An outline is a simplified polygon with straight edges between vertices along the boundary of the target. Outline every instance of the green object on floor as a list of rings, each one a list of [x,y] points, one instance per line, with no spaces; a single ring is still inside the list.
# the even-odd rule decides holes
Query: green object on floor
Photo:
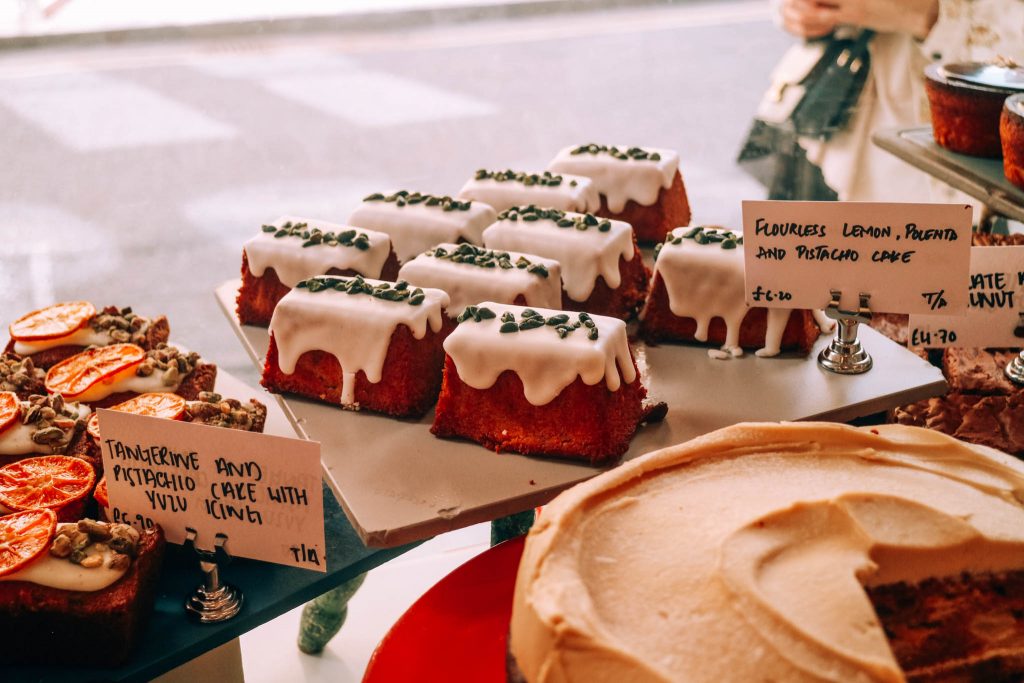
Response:
[[[494,520],[491,524],[491,534],[490,545],[494,546],[504,541],[526,534],[533,525],[535,518],[535,511],[532,509]]]
[[[319,596],[305,605],[301,616],[298,640],[298,649],[307,654],[319,654],[343,625],[347,616],[347,604],[364,581],[367,574],[363,573]]]

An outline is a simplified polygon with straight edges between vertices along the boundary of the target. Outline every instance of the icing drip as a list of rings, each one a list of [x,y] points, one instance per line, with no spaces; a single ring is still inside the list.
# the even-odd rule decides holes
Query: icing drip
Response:
[[[557,185],[548,185],[536,183],[528,184],[515,180],[496,179],[492,177],[472,178],[463,187],[459,194],[460,198],[485,202],[499,212],[517,206],[533,205],[558,209],[564,211],[595,212],[601,207],[599,194],[590,179],[582,176],[562,175],[562,181]]]
[[[389,235],[359,228],[359,232],[367,234],[369,246],[366,250],[353,246],[320,244],[303,247],[305,240],[301,237],[275,237],[275,233],[262,231],[245,243],[244,248],[248,261],[250,272],[257,277],[262,277],[267,268],[274,268],[279,280],[287,287],[294,287],[298,282],[313,276],[327,273],[331,269],[352,270],[366,277],[378,277],[391,250]],[[288,223],[307,223],[311,229],[318,228],[323,231],[339,233],[354,229],[349,226],[288,216],[275,220],[272,226],[281,227]]]
[[[567,491],[550,503],[527,540],[517,582],[511,627],[511,650],[529,681],[551,683],[574,680],[687,681],[901,681],[905,680],[863,587],[1020,568],[1024,551],[1024,465],[1010,457],[926,430],[892,425],[861,429],[823,423],[741,424],[638,458]]]
[[[423,339],[429,327],[435,334],[441,330],[444,310],[449,304],[449,296],[441,290],[424,288],[419,305],[411,305],[409,300],[391,301],[366,294],[354,294],[328,287],[317,291],[295,287],[276,306],[269,328],[277,346],[280,370],[288,375],[294,373],[299,357],[307,351],[321,350],[335,357],[343,370],[342,405],[354,408],[355,377],[360,370],[372,384],[380,381],[391,337],[398,325],[405,325],[416,339]],[[364,279],[365,284],[376,287],[385,284],[380,280]],[[349,282],[346,278],[320,278],[311,280]]]
[[[556,260],[561,264],[563,287],[571,300],[581,302],[589,299],[599,275],[612,290],[618,288],[621,283],[619,268],[619,260],[631,261],[635,253],[632,228],[623,221],[608,221],[610,227],[606,232],[595,229],[580,230],[570,227],[559,227],[557,218],[552,217],[535,220],[511,219],[518,212],[514,209],[502,214],[498,221],[484,231],[483,242],[489,248],[525,251]],[[565,212],[564,217],[568,219],[581,218],[584,214]]]
[[[481,201],[471,201],[467,210],[444,210],[443,205],[433,205],[423,202],[412,204],[367,199],[362,202],[349,217],[348,222],[352,225],[367,228],[388,234],[391,238],[393,248],[399,260],[403,263],[439,243],[456,243],[462,240],[479,245],[482,231],[495,220],[496,210]]]
[[[115,342],[110,335],[110,330],[97,331],[87,324],[69,335],[53,339],[30,341],[15,341],[13,349],[16,354],[23,355],[30,355],[47,349],[65,345],[82,346],[106,346]]]
[[[723,354],[712,354],[713,358],[721,359],[743,355],[739,345],[740,325],[748,310],[745,299],[743,244],[731,239],[732,248],[723,248],[722,243],[713,241],[702,244],[695,239],[683,236],[694,232],[695,228],[676,228],[670,234],[658,253],[652,280],[660,279],[665,284],[671,312],[676,316],[694,318],[697,328],[694,337],[699,341],[707,341],[710,323],[713,318],[720,317],[726,325],[726,340],[722,347]],[[768,309],[768,323],[764,347],[755,353],[760,357],[774,356],[780,352],[782,335],[792,308]]]
[[[589,316],[598,332],[588,335],[585,325],[561,337],[553,325],[544,324],[512,333],[502,333],[502,327],[509,324],[508,313],[520,322],[529,308],[484,301],[478,309],[489,309],[496,316],[470,318],[461,323],[444,342],[445,351],[451,357],[462,381],[476,389],[489,389],[503,371],[510,370],[516,373],[523,383],[525,398],[535,406],[545,405],[553,400],[579,376],[587,386],[603,381],[609,391],[617,391],[623,382],[630,385],[637,376],[628,343],[625,324],[620,320],[598,315]],[[565,315],[571,323],[581,314],[539,308],[531,310],[547,318]]]
[[[655,204],[661,190],[670,188],[679,166],[679,157],[676,151],[664,149],[645,148],[644,151],[657,155],[658,159],[617,158],[609,152],[610,148],[596,153],[584,152],[573,154],[583,146],[575,146],[562,149],[547,168],[553,171],[590,177],[598,193],[604,196],[609,210],[613,213],[621,213],[630,199],[643,207]],[[629,147],[623,146],[615,149],[626,151]]]
[[[65,559],[54,557],[47,552],[18,571],[0,577],[0,581],[24,581],[40,585],[63,590],[93,592],[101,590],[113,584],[127,572],[128,567],[116,569],[109,566],[114,553],[104,546],[99,552],[103,557],[103,565],[98,567],[86,568]]]
[[[550,308],[559,308],[561,301],[561,270],[557,261],[517,252],[507,252],[512,268],[482,267],[469,263],[458,263],[448,259],[435,257],[436,250],[429,250],[403,265],[399,273],[400,278],[420,287],[433,287],[445,291],[452,300],[448,309],[449,316],[455,317],[467,306],[486,300],[512,304],[521,295],[528,305]],[[530,263],[543,265],[548,273],[545,277],[514,265],[520,258],[527,259]],[[460,250],[460,245],[444,243],[436,247],[450,253]]]

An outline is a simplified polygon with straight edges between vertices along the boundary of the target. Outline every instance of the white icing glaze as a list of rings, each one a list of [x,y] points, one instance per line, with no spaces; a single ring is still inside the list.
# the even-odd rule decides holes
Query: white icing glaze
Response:
[[[591,178],[598,193],[605,197],[609,210],[616,214],[624,210],[627,201],[631,200],[643,206],[656,204],[660,190],[670,188],[679,166],[679,155],[673,150],[649,148],[642,148],[648,152],[656,152],[662,157],[658,161],[630,159],[617,159],[606,152],[571,154],[579,146],[571,146],[561,150],[547,168],[553,172],[574,174]],[[629,145],[616,147],[624,151],[629,149]]]
[[[583,326],[561,339],[555,329],[548,325],[512,333],[500,333],[502,314],[512,312],[518,322],[525,307],[483,301],[479,306],[493,311],[497,317],[478,322],[468,320],[460,324],[444,342],[445,351],[451,358],[463,382],[476,389],[489,389],[505,370],[516,372],[523,384],[525,397],[532,405],[541,406],[553,400],[579,376],[587,386],[603,381],[609,391],[617,391],[623,383],[631,384],[637,376],[628,344],[625,322],[617,319],[596,315],[591,316],[598,329],[598,340],[590,340]],[[571,322],[578,320],[578,313],[536,308],[537,312],[547,317],[565,313]]]
[[[609,287],[616,290],[621,283],[619,264],[620,258],[630,262],[635,255],[632,226],[622,221],[610,221],[611,227],[606,233],[592,227],[584,231],[558,227],[556,220],[542,219],[534,221],[512,220],[506,218],[497,221],[485,230],[482,238],[487,248],[525,251],[557,260],[561,264],[563,287],[571,300],[581,302],[589,298],[600,275]],[[580,217],[584,214],[565,212],[568,218]]]
[[[695,339],[707,342],[710,322],[715,317],[721,317],[726,324],[726,340],[721,349],[728,354],[715,354],[711,356],[718,359],[742,355],[739,345],[740,325],[748,310],[745,300],[743,244],[733,249],[724,249],[717,243],[698,244],[694,239],[684,239],[677,245],[667,240],[662,247],[655,263],[652,282],[660,278],[665,285],[671,311],[675,316],[693,318],[697,324]],[[791,308],[769,309],[769,317],[764,347],[756,352],[761,358],[779,354],[782,336]],[[693,228],[677,228],[670,233],[673,238],[680,237]]]
[[[287,287],[294,287],[298,282],[316,275],[325,274],[332,268],[343,270],[350,269],[366,277],[375,277],[379,276],[391,250],[391,241],[387,234],[362,228],[356,228],[360,232],[365,232],[369,239],[370,248],[364,251],[352,246],[330,246],[325,244],[303,247],[303,238],[289,236],[276,238],[273,233],[261,232],[244,244],[250,272],[257,277],[262,277],[267,268],[273,268],[279,280]],[[317,228],[326,232],[341,232],[355,228],[350,226],[291,216],[284,216],[270,224],[280,228],[287,222],[308,224],[310,228]]]
[[[106,545],[95,544],[86,549],[87,554],[101,553],[103,557],[102,567],[86,568],[67,560],[55,557],[46,552],[26,566],[15,572],[0,577],[0,581],[23,581],[58,589],[91,592],[99,591],[113,584],[126,573],[127,569],[119,570],[109,567],[113,552]]]
[[[350,295],[346,292],[329,289],[313,292],[303,288],[294,288],[278,303],[268,328],[277,345],[279,368],[286,374],[294,373],[299,357],[307,351],[319,350],[334,355],[343,370],[342,406],[354,407],[355,376],[361,369],[372,384],[380,381],[392,334],[399,324],[406,325],[417,340],[426,335],[428,325],[435,334],[442,329],[443,309],[447,308],[450,300],[448,294],[438,289],[423,288],[425,299],[421,305],[410,305],[405,301],[387,301],[365,294]],[[381,284],[381,280],[365,279],[370,286]]]
[[[507,251],[513,264],[522,256],[532,263],[545,266],[549,276],[544,277],[519,268],[504,269],[499,267],[486,268],[466,263],[459,263],[443,258],[435,258],[431,249],[403,265],[399,273],[399,278],[421,287],[432,287],[446,291],[451,301],[447,311],[450,317],[457,317],[466,306],[489,300],[512,304],[521,294],[529,306],[535,307],[558,308],[561,304],[561,271],[558,261],[529,254]],[[444,243],[436,246],[451,252],[458,248],[458,244]]]
[[[49,446],[41,446],[32,441],[32,435],[37,431],[35,427],[23,424],[18,422],[0,433],[0,455],[50,454],[51,450]],[[74,430],[68,430],[60,441],[55,445],[66,446],[74,434]],[[80,419],[89,415],[92,409],[80,403],[77,408]]]
[[[69,335],[53,339],[33,341],[15,341],[13,351],[20,355],[31,355],[47,349],[65,345],[83,346],[106,346],[115,342],[109,335],[109,330],[99,331],[94,330],[90,325],[86,324]]]
[[[534,205],[547,208],[554,208],[565,211],[596,212],[600,207],[600,196],[590,179],[585,177],[562,174],[563,181],[555,187],[537,184],[529,185],[514,180],[470,179],[463,187],[459,194],[459,198],[485,202],[499,213],[514,206]]]
[[[405,262],[435,245],[445,242],[456,243],[461,240],[480,245],[482,231],[496,219],[497,212],[489,205],[480,201],[472,201],[468,210],[458,210],[446,211],[438,205],[431,206],[423,202],[401,206],[394,202],[364,200],[348,218],[349,224],[388,234],[392,241],[392,246],[400,262]]]

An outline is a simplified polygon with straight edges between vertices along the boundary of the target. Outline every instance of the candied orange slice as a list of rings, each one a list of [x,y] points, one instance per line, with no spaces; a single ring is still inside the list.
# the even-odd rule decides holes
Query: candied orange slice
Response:
[[[109,500],[106,480],[104,475],[100,480],[93,493],[93,496],[99,506],[107,508],[109,507]]]
[[[41,509],[15,513],[0,518],[0,576],[14,573],[47,551],[56,528],[56,515],[51,509]]]
[[[142,362],[146,356],[146,352],[140,347],[133,344],[123,343],[89,349],[64,360],[50,368],[45,379],[45,385],[48,392],[53,394],[60,393],[66,398],[72,398],[87,391],[90,387],[103,380]]]
[[[92,466],[82,459],[63,455],[51,455],[23,459],[0,467],[0,504],[11,510],[24,510],[46,508],[57,509],[82,498],[90,492],[95,482],[95,472]]]
[[[17,395],[13,392],[4,391],[0,393],[0,433],[17,423],[20,415],[20,403]]]
[[[187,404],[185,399],[175,394],[162,392],[153,392],[141,394],[109,408],[111,410],[153,417],[176,420],[184,414]],[[93,413],[88,420],[87,429],[88,433],[97,440],[100,440],[98,413]]]
[[[35,341],[55,339],[69,335],[85,325],[96,313],[94,306],[88,301],[75,301],[55,304],[29,313],[14,321],[9,328],[11,338],[17,341]]]

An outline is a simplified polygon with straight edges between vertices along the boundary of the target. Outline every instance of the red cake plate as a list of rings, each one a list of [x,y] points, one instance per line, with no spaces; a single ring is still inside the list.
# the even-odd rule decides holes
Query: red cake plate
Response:
[[[409,608],[384,637],[372,655],[362,683],[393,683],[397,681],[471,681],[477,683],[504,683],[507,634],[510,621],[515,580],[525,538],[520,536],[489,549],[460,566],[436,584]]]

